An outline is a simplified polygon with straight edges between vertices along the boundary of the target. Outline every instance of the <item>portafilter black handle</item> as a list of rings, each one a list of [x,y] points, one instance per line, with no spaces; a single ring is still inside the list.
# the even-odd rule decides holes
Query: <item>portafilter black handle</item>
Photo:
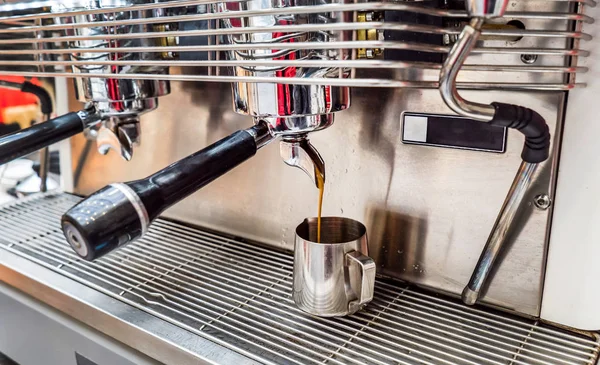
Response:
[[[96,259],[143,236],[151,223],[163,211],[206,185],[256,154],[256,151],[270,140],[271,136],[267,126],[260,124],[247,130],[239,131],[198,152],[191,155],[144,179],[125,183],[112,184],[98,191],[71,208],[62,218],[62,227],[66,238],[78,255],[89,261]]]
[[[87,127],[100,121],[100,118],[92,108],[84,111],[70,113],[13,133],[0,137],[0,165],[4,164],[13,160],[27,155],[48,146],[82,132]]]

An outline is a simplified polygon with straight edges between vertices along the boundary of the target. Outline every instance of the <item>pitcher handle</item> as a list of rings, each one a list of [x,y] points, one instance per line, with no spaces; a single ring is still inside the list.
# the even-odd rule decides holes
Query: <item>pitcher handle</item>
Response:
[[[349,260],[349,265],[358,265],[360,268],[362,276],[359,300],[358,306],[368,303],[372,300],[374,292],[374,286],[376,271],[376,266],[372,258],[368,257],[357,251],[353,251],[346,254],[347,259]]]

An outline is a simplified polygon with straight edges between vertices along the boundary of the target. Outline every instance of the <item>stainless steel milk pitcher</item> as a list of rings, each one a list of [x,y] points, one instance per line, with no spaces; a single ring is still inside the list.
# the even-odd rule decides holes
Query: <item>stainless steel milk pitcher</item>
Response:
[[[296,228],[293,300],[299,308],[308,313],[324,317],[343,316],[355,313],[372,300],[374,288],[376,268],[374,262],[368,255],[367,233],[366,228],[362,223],[351,219],[335,217],[322,217],[321,243],[317,243],[317,218],[308,218]]]

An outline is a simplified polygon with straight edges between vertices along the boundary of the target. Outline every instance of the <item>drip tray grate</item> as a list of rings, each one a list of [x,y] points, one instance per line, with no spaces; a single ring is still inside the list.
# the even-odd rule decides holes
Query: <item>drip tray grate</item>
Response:
[[[535,321],[468,307],[450,299],[443,298],[395,283],[377,281],[375,299],[365,310],[351,317],[328,319],[308,316],[295,307],[291,297],[293,259],[291,255],[163,220],[157,220],[145,238],[93,263],[82,262],[76,257],[63,239],[59,222],[61,214],[80,199],[67,194],[54,194],[23,200],[0,209],[0,247],[23,256],[59,273],[262,363],[269,364],[576,364],[595,364],[600,343],[588,337],[547,326]]]

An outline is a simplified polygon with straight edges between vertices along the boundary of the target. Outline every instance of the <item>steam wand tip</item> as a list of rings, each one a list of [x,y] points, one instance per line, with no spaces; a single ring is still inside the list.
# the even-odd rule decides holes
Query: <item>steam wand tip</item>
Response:
[[[477,301],[479,297],[479,292],[473,290],[467,286],[463,289],[462,296],[462,302],[468,305],[474,305]]]

